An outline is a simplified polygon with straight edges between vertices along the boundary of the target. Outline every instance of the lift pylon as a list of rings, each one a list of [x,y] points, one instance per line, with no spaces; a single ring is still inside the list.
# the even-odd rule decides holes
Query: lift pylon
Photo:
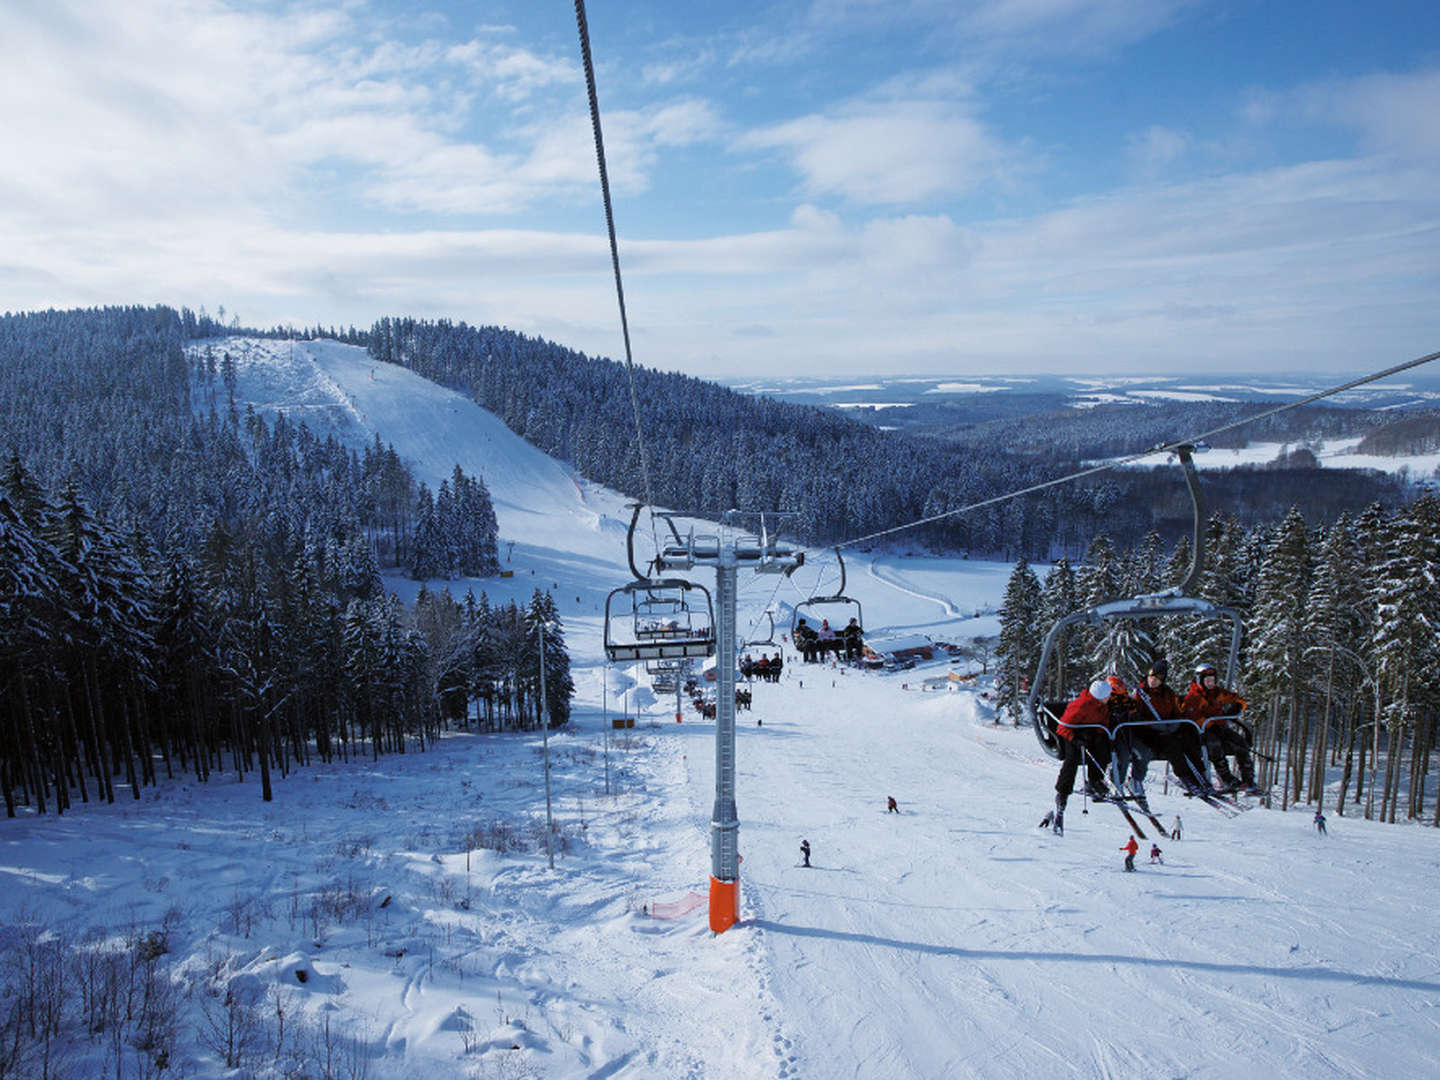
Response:
[[[709,905],[710,930],[722,933],[738,920],[739,902],[738,812],[735,795],[736,668],[738,645],[736,625],[737,576],[741,566],[756,572],[783,573],[797,565],[802,556],[791,547],[767,536],[762,516],[760,536],[717,533],[697,536],[693,529],[683,538],[677,533],[663,547],[655,562],[664,571],[691,570],[698,566],[714,566],[716,573],[716,689],[715,799],[712,812],[712,860]]]

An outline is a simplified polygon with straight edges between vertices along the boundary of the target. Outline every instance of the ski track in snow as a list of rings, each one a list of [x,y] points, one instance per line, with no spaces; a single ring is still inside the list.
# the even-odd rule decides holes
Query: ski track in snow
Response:
[[[443,479],[456,452],[483,472],[514,548],[514,578],[471,582],[498,603],[554,588],[578,685],[572,725],[550,737],[555,814],[568,840],[551,873],[542,852],[466,851],[465,835],[503,823],[521,830],[545,818],[539,735],[453,735],[422,753],[312,765],[276,779],[276,802],[262,805],[253,778],[170,779],[135,802],[120,785],[115,806],[80,805],[62,818],[21,817],[0,827],[0,926],[40,917],[67,933],[155,926],[172,910],[171,959],[196,976],[217,964],[234,985],[287,994],[292,1016],[330,1016],[362,1045],[370,1077],[800,1080],[1176,1076],[1189,1078],[1422,1076],[1440,1074],[1440,939],[1431,899],[1440,859],[1432,830],[1331,817],[1331,836],[1315,837],[1309,811],[1252,810],[1233,819],[1161,791],[1151,797],[1161,819],[1184,813],[1185,840],[1160,839],[1166,864],[1121,872],[1125,823],[1111,806],[1072,807],[1063,839],[1034,827],[1051,800],[1055,768],[1026,729],[1000,724],[977,691],[905,692],[927,673],[871,674],[791,661],[779,685],[754,684],[754,709],[737,714],[742,922],[712,937],[703,907],[672,921],[650,918],[643,907],[707,889],[715,727],[651,694],[643,668],[604,665],[599,611],[607,591],[626,580],[623,499],[575,480],[463,403],[399,370],[374,372],[374,391],[394,398],[391,430],[368,394],[373,364],[356,349],[268,342],[243,353],[242,393],[320,418],[358,447],[380,437]],[[875,560],[851,587],[875,626],[935,627],[958,639],[999,602],[1010,568],[956,560]],[[464,421],[441,445],[410,439],[432,416],[403,410],[412,397]],[[753,624],[778,587],[741,580],[739,626]],[[232,1076],[211,1057],[174,1063],[195,1078]],[[641,718],[633,732],[607,729],[621,707]],[[813,869],[797,867],[800,837],[814,845]]]

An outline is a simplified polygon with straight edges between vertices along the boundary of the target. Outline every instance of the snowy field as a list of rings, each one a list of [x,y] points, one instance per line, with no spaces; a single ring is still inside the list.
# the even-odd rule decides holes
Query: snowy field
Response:
[[[923,690],[949,663],[882,675],[791,662],[781,684],[756,684],[737,734],[742,922],[717,938],[688,898],[707,889],[715,728],[649,693],[642,670],[603,663],[599,612],[606,592],[626,580],[621,497],[580,483],[468,402],[338,345],[254,343],[241,366],[240,395],[270,410],[303,408],[361,446],[378,431],[434,483],[459,462],[490,485],[515,578],[474,583],[495,598],[527,600],[536,586],[554,589],[576,671],[575,721],[548,741],[559,836],[553,872],[543,849],[544,798],[540,735],[453,735],[426,752],[310,768],[276,780],[276,802],[262,804],[257,781],[176,779],[110,806],[80,806],[60,819],[25,816],[0,825],[0,920],[12,941],[34,927],[93,944],[162,935],[181,1047],[166,1074],[199,1077],[325,1075],[382,1078],[670,1078],[930,1080],[943,1077],[1382,1077],[1440,1075],[1440,929],[1432,915],[1440,852],[1433,830],[1330,815],[1330,835],[1316,836],[1308,810],[1253,810],[1233,819],[1159,790],[1151,798],[1165,821],[1183,815],[1182,840],[1160,839],[1164,863],[1121,872],[1125,824],[1113,807],[1072,805],[1063,839],[1035,827],[1050,802],[1056,768],[1028,731],[996,723],[981,680],[954,691]],[[861,601],[872,633],[919,633],[951,641],[991,632],[1009,566],[881,553],[847,557],[847,593]],[[818,552],[796,580],[742,579],[740,628],[762,626],[767,606],[787,630],[791,605],[839,583],[834,562]],[[97,1077],[106,1049],[103,1036],[66,1045],[58,1076]],[[215,1047],[237,1012],[244,1024],[241,1068],[225,1069]],[[639,719],[631,732],[610,729],[621,705]],[[813,845],[813,868],[798,867],[801,838]],[[227,984],[240,1011],[204,989]]]
[[[1397,473],[1403,470],[1415,481],[1440,476],[1440,453],[1399,456],[1384,456],[1357,452],[1361,437],[1323,440],[1314,452],[1320,468],[1369,469],[1381,472]],[[1198,469],[1232,468],[1243,465],[1264,465],[1275,461],[1282,454],[1291,453],[1299,447],[1297,443],[1253,442],[1243,448],[1211,448],[1196,454],[1193,460]],[[1135,464],[1142,466],[1162,466],[1173,463],[1173,455],[1157,454],[1142,459]]]

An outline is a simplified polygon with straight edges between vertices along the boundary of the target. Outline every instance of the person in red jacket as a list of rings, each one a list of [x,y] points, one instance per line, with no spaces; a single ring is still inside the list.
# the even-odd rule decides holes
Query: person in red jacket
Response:
[[[1135,690],[1137,705],[1134,718],[1141,723],[1133,731],[1129,753],[1130,790],[1140,800],[1144,800],[1144,780],[1150,759],[1162,758],[1170,764],[1180,784],[1188,793],[1204,793],[1210,790],[1197,726],[1186,721],[1179,698],[1166,683],[1169,665],[1163,657],[1152,662],[1145,678]]]
[[[1136,838],[1132,835],[1125,846],[1121,847],[1119,850],[1126,852],[1126,856],[1124,866],[1125,870],[1131,872],[1135,870],[1134,860],[1138,850],[1138,844]]]
[[[1042,824],[1049,824],[1057,834],[1063,834],[1063,813],[1069,796],[1073,790],[1076,773],[1083,760],[1087,768],[1086,792],[1093,797],[1104,797],[1107,791],[1103,770],[1110,757],[1109,738],[1110,718],[1108,703],[1112,689],[1106,680],[1097,679],[1068,704],[1057,725],[1063,751],[1063,760],[1056,783],[1055,809]]]
[[[1240,771],[1239,786],[1250,791],[1255,790],[1253,763],[1248,743],[1242,730],[1227,721],[1239,717],[1246,705],[1245,698],[1218,684],[1218,672],[1212,664],[1202,663],[1195,669],[1194,678],[1181,704],[1183,714],[1200,725],[1203,743],[1222,786],[1232,788],[1238,786],[1226,758],[1233,756]]]

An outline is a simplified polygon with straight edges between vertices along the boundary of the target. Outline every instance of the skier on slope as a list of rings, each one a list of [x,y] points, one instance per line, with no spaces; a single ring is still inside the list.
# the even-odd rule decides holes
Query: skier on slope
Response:
[[[810,862],[811,848],[807,839],[801,839],[800,848],[803,860],[802,867],[810,867]]]
[[[1157,844],[1152,843],[1150,851],[1150,863],[1153,864],[1159,863],[1163,865],[1162,851]]]
[[[1245,698],[1218,684],[1218,672],[1212,664],[1202,663],[1195,669],[1194,678],[1181,704],[1182,713],[1200,725],[1204,746],[1222,787],[1235,788],[1237,784],[1226,757],[1233,756],[1240,771],[1239,786],[1249,792],[1255,792],[1253,764],[1249,745],[1242,730],[1228,722],[1239,717],[1246,704]]]
[[[1111,696],[1111,685],[1103,679],[1096,679],[1067,706],[1057,725],[1057,733],[1062,739],[1063,759],[1055,787],[1055,810],[1046,818],[1056,834],[1063,834],[1063,813],[1069,797],[1073,790],[1076,773],[1083,759],[1087,768],[1086,792],[1095,797],[1104,797],[1107,791],[1103,770],[1110,757],[1109,741],[1110,713],[1107,703]]]
[[[1126,845],[1122,846],[1119,850],[1126,852],[1124,868],[1127,872],[1133,872],[1135,868],[1134,860],[1138,851],[1138,843],[1135,837],[1131,834]]]

